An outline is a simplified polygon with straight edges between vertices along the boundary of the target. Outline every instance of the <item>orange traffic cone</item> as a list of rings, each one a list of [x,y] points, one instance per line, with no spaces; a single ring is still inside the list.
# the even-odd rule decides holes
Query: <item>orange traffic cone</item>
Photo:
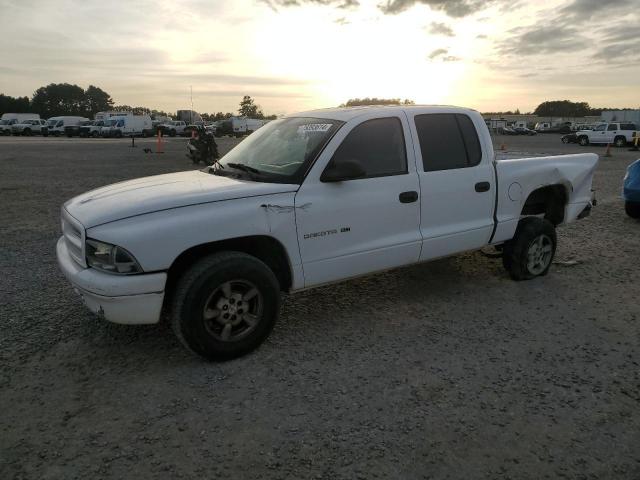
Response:
[[[162,134],[161,130],[158,130],[157,139],[157,148],[156,153],[160,153],[160,154],[164,153],[163,149],[163,145]]]
[[[604,156],[605,157],[612,157],[611,150],[611,144],[607,144],[607,148],[605,153]]]

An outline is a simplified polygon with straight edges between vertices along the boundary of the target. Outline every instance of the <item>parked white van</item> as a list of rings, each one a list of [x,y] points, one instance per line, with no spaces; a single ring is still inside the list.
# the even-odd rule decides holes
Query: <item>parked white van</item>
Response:
[[[119,137],[135,135],[134,136],[142,135],[144,131],[153,129],[151,117],[148,115],[125,115],[127,116],[115,117],[105,120],[104,125],[101,130],[101,135],[104,137]]]
[[[49,130],[49,134],[59,136],[65,133],[64,129],[67,126],[71,126],[78,125],[82,122],[87,122],[90,120],[86,117],[74,116],[60,116],[49,118],[47,122]]]

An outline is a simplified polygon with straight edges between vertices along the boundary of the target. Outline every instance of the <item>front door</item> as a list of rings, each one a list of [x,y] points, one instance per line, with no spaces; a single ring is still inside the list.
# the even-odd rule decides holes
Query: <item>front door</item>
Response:
[[[297,231],[305,279],[305,286],[310,286],[412,263],[418,260],[421,246],[420,225],[419,183],[415,169],[415,159],[410,142],[406,117],[401,113],[385,117],[366,115],[340,129],[311,170],[295,198]],[[328,164],[335,165],[347,161],[357,161],[367,173],[363,178],[333,182],[323,182],[320,178]]]

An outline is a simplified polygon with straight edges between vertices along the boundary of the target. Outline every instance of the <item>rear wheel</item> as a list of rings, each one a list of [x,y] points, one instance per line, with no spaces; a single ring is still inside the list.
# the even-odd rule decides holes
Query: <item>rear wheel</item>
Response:
[[[640,203],[636,202],[630,202],[626,201],[625,204],[625,211],[628,216],[635,219],[640,219]]]
[[[101,135],[100,134],[97,130],[94,130],[91,135],[93,136],[91,137],[97,138]]]
[[[32,134],[32,133],[31,129],[28,128],[23,131],[23,135],[27,136],[31,136]]]
[[[268,337],[279,314],[280,299],[279,284],[273,272],[262,262],[256,258],[246,254],[237,252],[221,252],[203,258],[184,273],[178,282],[172,301],[171,322],[175,333],[185,346],[202,357],[213,360],[226,360],[246,354],[260,345]]]
[[[620,148],[626,146],[626,138],[623,136],[619,136],[614,139],[614,144],[615,146]]]
[[[547,220],[536,217],[526,217],[519,222],[513,239],[504,244],[503,264],[513,280],[527,280],[539,276],[543,276],[547,274],[555,254],[557,239],[554,225]]]
[[[569,139],[565,136],[563,136],[561,140],[563,142],[561,143],[567,144],[569,143]]]
[[[579,137],[578,142],[581,146],[587,146],[589,145],[589,141],[588,137],[584,136],[580,136],[582,137]]]

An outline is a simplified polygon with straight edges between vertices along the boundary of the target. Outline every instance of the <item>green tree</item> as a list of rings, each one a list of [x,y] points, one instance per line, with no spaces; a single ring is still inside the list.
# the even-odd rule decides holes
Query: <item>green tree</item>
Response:
[[[33,110],[46,118],[61,115],[85,115],[85,93],[83,89],[77,85],[65,83],[56,84],[52,83],[44,87],[40,87],[34,94],[32,98],[31,106]]]
[[[12,97],[4,94],[0,94],[0,114],[5,113],[27,113],[32,112],[30,102],[28,97]]]
[[[240,103],[240,107],[238,111],[241,116],[260,119],[264,117],[263,113],[259,106],[255,104],[254,100],[249,96],[245,95]]]
[[[85,115],[93,118],[97,112],[109,110],[113,108],[114,102],[110,95],[98,87],[90,85],[84,93],[85,98],[84,105]]]
[[[572,117],[578,117],[591,115],[593,110],[587,102],[574,102],[567,100],[557,100],[555,101],[546,101],[542,103],[534,110],[534,114],[540,116]]]

